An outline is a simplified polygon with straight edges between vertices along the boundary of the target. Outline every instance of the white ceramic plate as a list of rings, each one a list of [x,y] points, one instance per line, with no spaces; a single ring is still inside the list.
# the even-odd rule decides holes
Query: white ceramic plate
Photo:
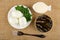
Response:
[[[19,29],[23,29],[27,27],[28,27],[28,26],[31,22],[32,20],[31,21],[27,22],[28,23],[24,26],[21,26],[17,24],[11,24],[10,22],[10,18],[14,19],[11,17],[11,12],[17,10],[14,8],[18,5],[13,6],[9,11],[8,14],[8,21],[10,25],[14,28]],[[30,8],[29,10],[30,14],[32,15],[31,11],[30,12]],[[22,6],[27,7],[25,5]],[[32,17],[31,15],[31,20],[32,18]],[[19,6],[21,6],[20,4]],[[23,25],[24,25],[24,24],[23,23]]]

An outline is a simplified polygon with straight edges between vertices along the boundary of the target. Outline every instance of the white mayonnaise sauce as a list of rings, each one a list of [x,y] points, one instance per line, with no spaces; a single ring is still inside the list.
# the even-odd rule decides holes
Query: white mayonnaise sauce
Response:
[[[47,6],[44,2],[38,2],[36,3],[32,6],[32,7],[34,11],[38,13],[43,14],[48,11],[51,11],[51,5]]]

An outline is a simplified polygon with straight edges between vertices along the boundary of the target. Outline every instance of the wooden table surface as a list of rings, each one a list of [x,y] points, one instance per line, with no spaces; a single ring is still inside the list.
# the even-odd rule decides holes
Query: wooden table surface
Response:
[[[60,0],[0,0],[0,40],[60,40]],[[19,31],[22,31],[26,33],[37,34],[42,34],[46,35],[46,38],[41,38],[30,36],[16,36],[12,34],[12,31],[16,31],[14,30],[18,31],[18,29],[15,29],[9,25],[7,18],[7,15],[10,8],[15,5],[17,5],[22,4],[28,6],[32,12],[33,16],[33,18],[32,23],[29,25],[30,26],[24,29]],[[38,15],[37,12],[36,14],[32,8],[32,5],[37,2],[39,2],[40,1],[44,2],[48,5],[52,5],[52,10],[49,12],[44,13],[49,16],[50,16],[53,21],[53,25],[51,30],[48,32],[44,33],[40,32],[37,30],[36,29],[34,25],[34,21],[35,19]]]

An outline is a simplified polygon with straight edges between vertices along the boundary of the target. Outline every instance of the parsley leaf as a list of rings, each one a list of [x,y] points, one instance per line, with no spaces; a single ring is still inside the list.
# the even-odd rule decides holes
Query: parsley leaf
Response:
[[[31,16],[32,16],[29,12],[28,8],[24,8],[23,6],[19,6],[15,7],[15,9],[22,12],[24,17],[26,18],[27,22],[31,20]]]

